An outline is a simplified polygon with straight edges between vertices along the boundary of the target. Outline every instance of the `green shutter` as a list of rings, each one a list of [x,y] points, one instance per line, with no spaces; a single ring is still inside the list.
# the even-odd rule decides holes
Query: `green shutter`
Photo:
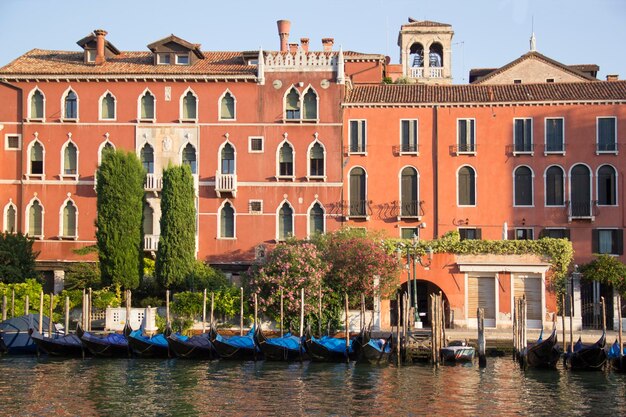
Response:
[[[304,108],[304,119],[313,120],[317,120],[317,96],[313,90],[309,90],[304,96],[303,104]]]
[[[145,93],[141,100],[141,119],[154,119],[154,97],[148,92]]]
[[[229,93],[226,93],[221,101],[221,113],[220,115],[221,119],[235,119],[235,105],[233,96]]]

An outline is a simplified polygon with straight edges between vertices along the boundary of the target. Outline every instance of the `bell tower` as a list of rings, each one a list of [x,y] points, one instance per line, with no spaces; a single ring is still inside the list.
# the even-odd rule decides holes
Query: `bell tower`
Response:
[[[451,59],[451,42],[454,33],[450,24],[428,21],[420,21],[410,18],[408,24],[402,25],[398,39],[401,55],[400,59],[404,76],[413,82],[433,84],[452,84]]]

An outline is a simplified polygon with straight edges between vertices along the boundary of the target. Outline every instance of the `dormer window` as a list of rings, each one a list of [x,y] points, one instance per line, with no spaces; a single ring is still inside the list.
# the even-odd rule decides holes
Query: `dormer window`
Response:
[[[177,54],[176,57],[176,64],[179,65],[189,65],[190,62],[188,54]]]
[[[91,63],[95,62],[96,56],[96,50],[90,49],[85,51],[86,57],[86,62]]]
[[[157,64],[160,65],[169,65],[171,62],[171,57],[169,53],[158,53],[157,56]]]

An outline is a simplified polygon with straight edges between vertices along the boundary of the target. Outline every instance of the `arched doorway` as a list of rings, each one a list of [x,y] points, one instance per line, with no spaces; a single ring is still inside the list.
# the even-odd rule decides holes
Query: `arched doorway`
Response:
[[[419,280],[415,281],[411,281],[411,289],[413,293],[417,292],[417,303],[413,302],[413,306],[417,305],[417,312],[424,328],[431,327],[430,300],[430,295],[438,294],[441,290],[445,304],[445,326],[448,328],[453,320],[450,313],[450,304],[448,298],[441,288],[432,282],[424,280]],[[398,323],[397,316],[397,304],[401,296],[399,295],[394,299],[390,300],[390,324],[395,327]],[[403,294],[408,291],[408,286],[406,281],[400,287],[398,294]],[[403,305],[401,301],[400,317],[402,318]],[[413,283],[417,281],[417,286],[414,290]],[[410,317],[411,322],[414,318]]]

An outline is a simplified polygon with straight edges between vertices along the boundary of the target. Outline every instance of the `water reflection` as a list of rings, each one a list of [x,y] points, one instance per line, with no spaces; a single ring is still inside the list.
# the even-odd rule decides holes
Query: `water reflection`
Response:
[[[522,371],[508,358],[492,359],[484,370],[474,366],[443,366],[437,369],[427,365],[406,366],[399,368],[349,364],[247,362],[128,359],[115,360],[89,359],[56,360],[28,357],[0,357],[0,415],[70,415],[143,416],[166,415],[198,416],[216,413],[223,415],[433,415],[588,415],[593,414],[626,415],[626,375],[599,372],[579,373],[534,370]]]

